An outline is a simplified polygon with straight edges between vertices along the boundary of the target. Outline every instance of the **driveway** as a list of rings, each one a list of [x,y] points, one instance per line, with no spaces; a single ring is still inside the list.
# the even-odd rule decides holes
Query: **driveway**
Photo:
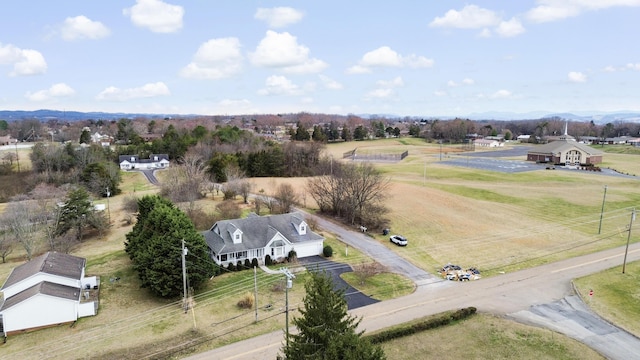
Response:
[[[344,290],[345,297],[347,304],[349,310],[369,305],[379,301],[364,294],[351,286],[339,276],[343,273],[353,271],[350,265],[331,261],[319,256],[315,256],[298,259],[298,262],[305,266],[310,271],[326,271],[332,278],[334,284],[334,288]]]
[[[305,213],[307,217],[312,218],[317,223],[319,227],[335,235],[338,239],[346,244],[359,250],[382,265],[386,267],[388,271],[406,276],[418,286],[437,283],[438,284],[443,284],[447,283],[439,276],[433,275],[414,265],[375,239],[361,232],[347,229],[342,225],[329,220],[306,212],[302,208],[297,210]]]
[[[157,186],[159,185],[159,181],[158,180],[155,176],[155,170],[140,170],[140,171],[147,179],[150,183]]]

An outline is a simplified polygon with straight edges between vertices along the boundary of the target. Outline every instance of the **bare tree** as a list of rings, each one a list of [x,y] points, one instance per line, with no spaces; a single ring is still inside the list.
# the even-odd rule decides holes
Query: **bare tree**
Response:
[[[281,183],[278,187],[274,196],[277,204],[277,213],[283,214],[291,212],[293,208],[298,202],[298,197],[292,185],[287,183]]]
[[[363,163],[358,165],[346,164],[336,166],[332,174],[316,177],[308,181],[308,192],[318,205],[321,212],[328,213],[342,218],[351,225],[355,225],[358,221],[361,225],[374,228],[382,226],[386,210],[383,204],[390,179],[383,177],[370,163]]]
[[[7,207],[3,215],[4,221],[8,228],[8,230],[16,240],[16,241],[22,245],[26,253],[28,260],[31,260],[36,250],[38,242],[37,237],[38,225],[37,212],[33,203],[26,201],[21,201],[17,202],[10,202]]]
[[[360,285],[364,285],[367,280],[372,277],[385,271],[385,267],[379,263],[374,261],[375,262],[362,263],[358,265],[353,266],[353,271]]]
[[[13,237],[6,224],[4,224],[4,219],[0,219],[0,256],[2,259],[2,263],[6,263],[6,257],[13,252],[14,245],[16,242],[15,237]]]

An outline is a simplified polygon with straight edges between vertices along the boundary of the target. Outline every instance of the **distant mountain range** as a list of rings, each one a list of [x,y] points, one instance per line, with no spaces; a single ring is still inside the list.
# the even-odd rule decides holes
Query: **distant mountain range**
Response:
[[[618,122],[640,122],[640,112],[629,111],[611,112],[552,113],[541,111],[524,113],[500,112],[493,112],[473,113],[466,116],[461,115],[456,117],[474,120],[531,120],[555,117],[571,121],[592,121],[597,124],[602,124]],[[141,117],[157,119],[172,118],[186,118],[199,116],[195,114],[191,115],[130,113],[86,112],[51,110],[42,109],[33,111],[15,110],[0,110],[0,120],[13,121],[27,119],[36,119],[43,121],[54,119],[61,121],[75,121],[91,119],[96,120],[117,120],[123,118],[132,118]],[[378,118],[406,118],[404,116],[389,114],[357,114],[362,117],[371,119]],[[421,116],[417,115],[410,118],[443,119],[451,119],[457,116]]]

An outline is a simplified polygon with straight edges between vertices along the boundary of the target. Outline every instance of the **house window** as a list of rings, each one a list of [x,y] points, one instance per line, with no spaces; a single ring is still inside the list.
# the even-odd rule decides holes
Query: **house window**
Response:
[[[220,257],[220,261],[227,261],[227,254],[222,254]]]
[[[301,232],[304,233],[306,232],[306,227],[303,225],[301,225]]]
[[[235,234],[235,238],[236,240],[240,240],[240,234]]]

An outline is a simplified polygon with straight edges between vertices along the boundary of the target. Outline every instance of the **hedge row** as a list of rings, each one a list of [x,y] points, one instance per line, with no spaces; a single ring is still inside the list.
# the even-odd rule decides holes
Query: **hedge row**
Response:
[[[377,344],[415,334],[426,330],[433,329],[451,324],[457,321],[465,319],[475,314],[477,309],[474,307],[468,307],[449,313],[445,313],[438,316],[432,317],[419,322],[407,325],[400,325],[391,329],[385,330],[369,335],[365,335],[372,343]]]

